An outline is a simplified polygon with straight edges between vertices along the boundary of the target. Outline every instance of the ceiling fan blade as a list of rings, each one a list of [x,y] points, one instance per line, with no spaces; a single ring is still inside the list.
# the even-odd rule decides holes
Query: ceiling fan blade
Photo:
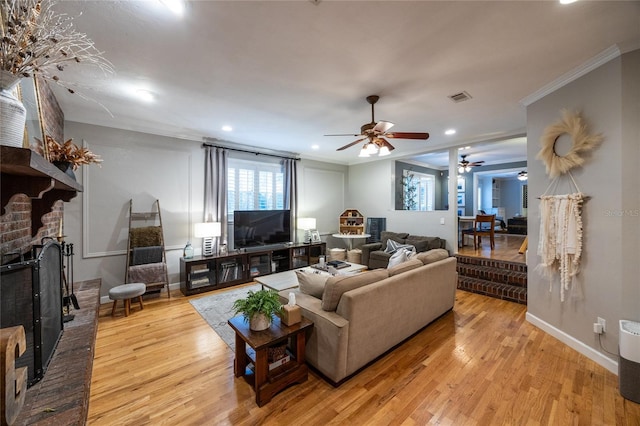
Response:
[[[429,133],[404,132],[392,132],[384,134],[385,137],[401,139],[423,139],[425,140],[429,138]]]
[[[373,127],[372,131],[377,132],[384,133],[392,127],[394,126],[394,123],[389,122],[385,121],[380,121]]]
[[[339,148],[335,151],[340,151],[346,149],[363,141],[367,139],[366,136],[365,138],[359,139],[346,145]]]
[[[468,165],[473,166],[479,166],[483,164],[485,162],[483,161],[475,161],[477,162],[472,162]]]
[[[348,136],[357,137],[362,135],[360,134],[355,134],[349,133],[351,134],[326,134],[322,136]]]

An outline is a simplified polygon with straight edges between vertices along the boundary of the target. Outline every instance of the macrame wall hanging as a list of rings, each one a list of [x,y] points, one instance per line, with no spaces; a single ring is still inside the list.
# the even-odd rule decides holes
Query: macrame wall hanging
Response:
[[[582,193],[570,172],[571,169],[583,165],[585,161],[584,155],[602,142],[602,135],[590,135],[580,115],[564,110],[562,120],[546,128],[541,140],[541,149],[536,157],[546,164],[546,172],[552,180],[546,191],[540,198],[540,232],[537,253],[542,259],[536,270],[550,280],[550,292],[552,288],[553,278],[558,272],[560,276],[560,296],[562,302],[565,298],[565,291],[570,290],[574,275],[578,275],[581,257],[583,231],[582,222],[582,203],[589,198]],[[558,155],[555,148],[559,137],[565,134],[571,135],[572,149],[564,156]],[[565,175],[569,176],[572,193],[560,195],[555,194],[559,181]]]

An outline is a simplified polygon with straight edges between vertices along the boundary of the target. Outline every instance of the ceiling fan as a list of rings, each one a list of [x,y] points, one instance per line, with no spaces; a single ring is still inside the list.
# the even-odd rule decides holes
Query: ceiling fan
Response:
[[[466,160],[467,155],[461,155],[462,160],[460,161],[458,171],[460,173],[469,172],[471,169],[471,167],[475,167],[480,166],[485,162],[483,161],[469,162],[470,161]]]
[[[368,157],[377,153],[380,156],[389,155],[394,148],[385,138],[398,139],[421,139],[425,140],[429,138],[429,133],[401,132],[391,132],[387,131],[395,124],[385,121],[376,122],[374,116],[374,104],[379,100],[379,96],[375,95],[371,95],[366,98],[367,102],[371,105],[371,122],[361,125],[361,134],[330,134],[324,136],[346,136],[363,137],[337,149],[339,151],[346,149],[361,142],[366,141],[359,155],[361,157]]]

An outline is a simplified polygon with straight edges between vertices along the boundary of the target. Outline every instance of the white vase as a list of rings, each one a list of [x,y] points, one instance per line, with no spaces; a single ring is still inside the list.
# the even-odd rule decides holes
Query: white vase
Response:
[[[14,93],[15,88],[21,79],[7,71],[1,70],[0,76],[0,145],[16,147],[23,147],[23,143],[26,119],[26,110],[24,106]]]
[[[255,313],[250,319],[250,329],[254,331],[260,331],[265,330],[269,328],[271,324],[271,317],[265,315],[261,313]]]

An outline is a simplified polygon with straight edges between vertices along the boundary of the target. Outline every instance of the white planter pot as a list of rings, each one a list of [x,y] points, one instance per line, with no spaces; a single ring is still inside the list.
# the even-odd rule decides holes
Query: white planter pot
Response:
[[[23,147],[23,143],[26,119],[26,109],[20,100],[12,93],[21,79],[6,71],[0,71],[0,145],[16,147]]]
[[[254,331],[260,331],[265,330],[269,328],[271,324],[271,316],[268,317],[262,313],[258,313],[253,315],[250,319],[250,329]]]

